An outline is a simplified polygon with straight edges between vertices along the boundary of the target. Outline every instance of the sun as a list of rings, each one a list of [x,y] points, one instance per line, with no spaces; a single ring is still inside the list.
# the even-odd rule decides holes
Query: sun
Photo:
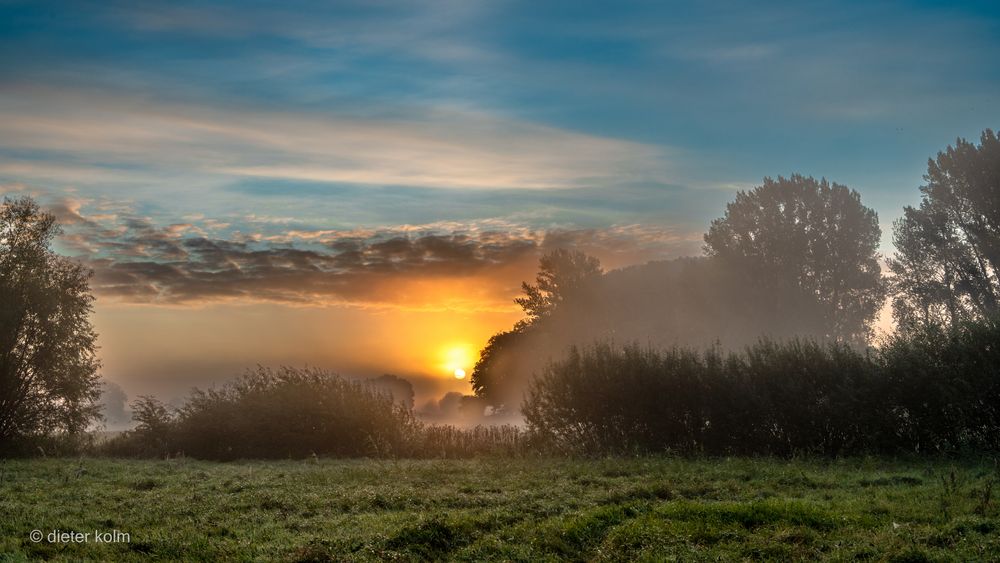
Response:
[[[454,376],[455,379],[465,379],[467,375],[467,370],[474,362],[474,351],[471,346],[464,344],[453,344],[442,349],[443,360],[441,367],[448,373]]]

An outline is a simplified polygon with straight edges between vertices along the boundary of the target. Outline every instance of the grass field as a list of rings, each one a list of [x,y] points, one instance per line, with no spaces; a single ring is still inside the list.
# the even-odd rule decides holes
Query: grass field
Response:
[[[41,558],[111,560],[413,560],[784,560],[807,559],[896,561],[953,560],[1000,560],[1000,513],[991,497],[998,473],[995,461],[899,461],[874,458],[833,461],[782,461],[763,459],[644,459],[552,460],[495,459],[424,461],[333,460],[215,463],[188,460],[144,461],[96,459],[9,460],[0,464],[0,552],[13,561]],[[87,543],[32,542],[28,535],[33,530],[91,532]],[[92,532],[112,533],[116,530],[129,535],[129,542],[97,543]]]

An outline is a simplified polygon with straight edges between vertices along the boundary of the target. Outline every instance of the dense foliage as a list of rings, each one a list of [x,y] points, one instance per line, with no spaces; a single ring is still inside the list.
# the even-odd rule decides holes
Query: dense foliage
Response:
[[[702,351],[677,347],[664,351],[632,345],[620,346],[604,343],[571,351],[567,358],[553,363],[535,380],[522,409],[533,432],[559,450],[592,453],[650,452],[701,452],[717,454],[777,454],[812,453],[830,455],[872,452],[952,453],[963,450],[1000,450],[1000,323],[993,321],[947,329],[928,327],[917,334],[895,337],[877,352],[863,353],[842,344],[797,340],[781,343],[765,340],[740,352],[724,352],[717,347]]]
[[[884,436],[880,449],[887,450],[896,447],[918,452],[947,452],[965,449],[979,449],[1000,451],[1000,318],[994,317],[975,322],[965,322],[953,327],[924,325],[908,333],[895,335],[879,352],[879,368],[884,389],[882,408],[888,409],[891,433]]]
[[[704,238],[706,254],[737,270],[758,299],[765,299],[776,317],[795,313],[798,305],[788,296],[800,296],[816,303],[822,338],[865,344],[869,339],[870,325],[881,306],[885,292],[877,259],[877,253],[881,232],[875,211],[863,205],[859,193],[842,185],[799,175],[788,178],[765,178],[763,184],[749,191],[741,191],[727,207],[724,217],[714,220]]]
[[[207,390],[195,390],[184,405],[174,412],[148,398],[143,398],[132,407],[139,425],[135,431],[108,445],[112,453],[157,455],[181,453],[199,458],[223,460],[245,458],[300,458],[312,455],[347,456],[388,455],[402,453],[416,424],[410,409],[395,402],[391,395],[363,382],[351,381],[321,370],[287,368],[273,369],[260,367],[223,386]]]
[[[889,262],[895,292],[894,315],[901,328],[906,329],[916,324],[937,323],[953,324],[994,315],[1000,312],[1000,138],[988,128],[982,133],[980,146],[961,139],[929,161],[925,185],[920,188],[922,198],[919,207],[905,207],[903,217],[894,224],[894,241],[897,251]]]
[[[93,299],[89,290],[90,272],[78,263],[56,254],[49,246],[59,231],[53,215],[42,211],[31,198],[5,199],[0,206],[0,453],[58,435],[78,434],[99,416],[97,401],[100,394],[96,353],[96,336],[89,319]]]

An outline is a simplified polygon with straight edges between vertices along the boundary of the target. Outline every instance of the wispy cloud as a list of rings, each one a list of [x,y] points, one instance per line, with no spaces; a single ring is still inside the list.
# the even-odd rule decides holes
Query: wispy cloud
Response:
[[[224,177],[260,177],[362,184],[465,188],[568,188],[598,184],[610,185],[664,177],[670,168],[666,149],[579,133],[478,113],[440,109],[428,110],[410,118],[362,119],[329,113],[281,112],[256,108],[218,108],[147,102],[139,99],[74,92],[61,92],[46,88],[6,86],[0,92],[0,138],[0,147],[12,150],[71,154],[77,162],[88,162],[97,168],[96,180],[109,173],[104,164],[195,170]],[[5,163],[6,170],[23,174],[44,173],[38,163]]]

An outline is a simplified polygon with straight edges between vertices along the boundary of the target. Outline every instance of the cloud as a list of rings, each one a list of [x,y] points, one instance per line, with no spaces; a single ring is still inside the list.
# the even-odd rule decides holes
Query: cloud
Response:
[[[278,111],[254,107],[226,108],[152,102],[104,92],[66,91],[23,85],[0,86],[0,137],[0,149],[71,157],[78,164],[67,164],[59,157],[61,170],[39,170],[39,162],[6,162],[3,169],[10,173],[64,175],[80,172],[84,162],[97,169],[94,180],[107,179],[107,168],[124,168],[123,177],[134,176],[134,168],[195,171],[221,178],[258,177],[374,185],[398,185],[456,188],[569,188],[599,184],[608,185],[662,178],[669,170],[667,150],[649,145],[579,133],[476,112],[436,107],[412,115],[389,118],[360,118],[328,112]]]
[[[125,303],[173,305],[198,305],[222,301],[325,305],[339,304],[424,310],[509,311],[520,281],[531,276],[540,254],[557,247],[577,248],[600,257],[609,268],[683,254],[695,248],[698,237],[671,229],[637,225],[621,225],[597,229],[538,229],[496,220],[460,224],[447,222],[347,230],[289,228],[276,234],[233,233],[223,237],[207,219],[192,217],[192,221],[160,225],[126,207],[81,198],[59,197],[44,203],[56,215],[65,231],[60,246],[95,270],[92,286],[99,298]]]
[[[693,48],[687,51],[681,50],[674,52],[668,51],[668,54],[717,64],[744,64],[764,61],[777,57],[780,53],[780,48],[774,44],[760,43],[747,43],[724,46],[716,46]]]
[[[0,183],[0,194],[11,194],[15,193],[28,192],[28,186],[22,183],[18,182],[12,183]]]

